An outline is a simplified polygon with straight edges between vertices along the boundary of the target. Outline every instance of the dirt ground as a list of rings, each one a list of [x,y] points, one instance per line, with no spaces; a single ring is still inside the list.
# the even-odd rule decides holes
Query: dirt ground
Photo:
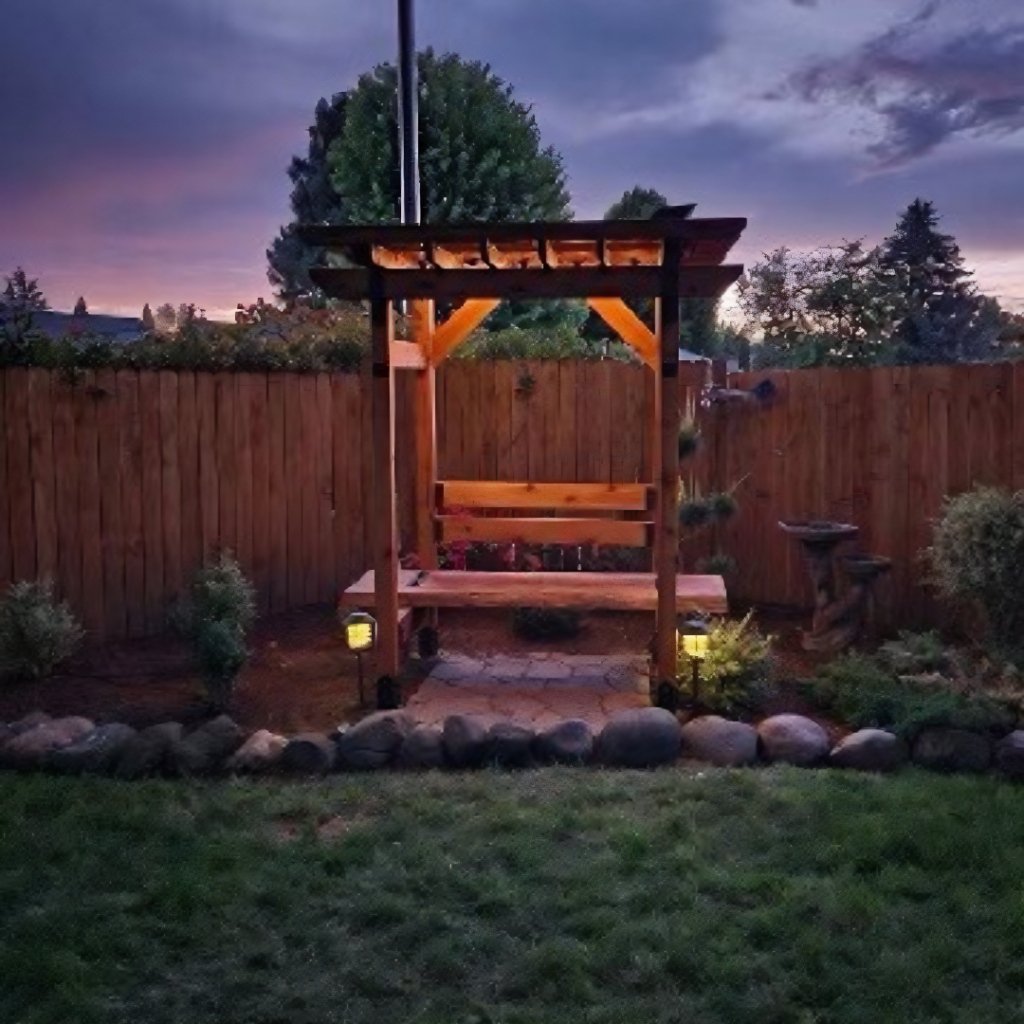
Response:
[[[332,730],[340,723],[353,721],[372,711],[374,670],[371,659],[364,659],[366,707],[359,706],[357,662],[340,638],[335,609],[320,604],[259,621],[252,639],[253,654],[238,680],[228,713],[247,731],[265,728],[282,734]],[[84,647],[60,674],[39,683],[6,684],[0,688],[0,722],[12,721],[38,708],[54,716],[82,715],[98,723],[122,720],[138,729],[170,719],[189,725],[209,716],[200,681],[191,665],[187,647],[173,635]],[[441,610],[439,622],[441,650],[476,655],[503,653],[513,656],[544,650],[580,655],[637,654],[646,651],[653,635],[653,616],[647,613],[593,612],[586,615],[578,637],[547,642],[520,639],[511,631],[509,611],[500,609]],[[812,674],[815,661],[798,646],[803,616],[777,612],[757,616],[761,630],[777,635],[783,681],[779,695],[765,713],[789,711],[807,714],[823,724],[834,740],[846,731],[809,708],[785,678]],[[414,677],[403,680],[403,698],[414,693],[420,681]]]

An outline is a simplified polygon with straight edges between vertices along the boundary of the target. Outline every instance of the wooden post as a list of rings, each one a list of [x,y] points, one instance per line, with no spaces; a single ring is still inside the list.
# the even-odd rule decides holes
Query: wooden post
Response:
[[[727,455],[725,434],[727,425],[723,405],[713,405],[709,410],[710,430],[710,447],[709,488],[714,493],[720,493],[726,489],[726,461]],[[711,386],[726,388],[727,384],[727,364],[725,359],[714,359],[711,363]],[[716,520],[712,525],[711,538],[711,555],[718,555],[722,540],[720,523]]]
[[[372,432],[374,479],[374,559],[376,612],[378,625],[377,654],[377,674],[397,677],[399,670],[398,601],[398,550],[396,525],[394,377],[390,361],[390,349],[394,333],[393,302],[383,297],[380,275],[374,271],[371,276],[372,406]]]
[[[658,487],[655,563],[658,596],[656,629],[654,678],[660,682],[674,677],[676,660],[676,571],[678,547],[678,505],[679,471],[678,457],[679,407],[678,381],[679,365],[679,268],[682,248],[678,239],[667,238],[665,244],[660,294],[660,436],[661,466]]]
[[[437,472],[436,419],[436,376],[432,358],[435,321],[435,302],[429,299],[410,301],[412,341],[422,350],[426,364],[425,368],[417,371],[415,422],[417,463],[415,482],[415,499],[416,549],[422,569],[437,569],[437,553],[434,535],[434,508]]]

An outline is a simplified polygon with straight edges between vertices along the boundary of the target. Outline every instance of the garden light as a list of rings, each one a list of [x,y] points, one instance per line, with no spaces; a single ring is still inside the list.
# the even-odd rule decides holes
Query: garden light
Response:
[[[686,621],[683,627],[682,635],[684,651],[691,658],[693,669],[692,696],[695,704],[699,702],[699,677],[700,663],[707,654],[708,644],[708,638],[705,623],[699,619],[694,618]]]
[[[344,640],[348,648],[356,653],[357,657],[360,707],[365,704],[363,674],[362,653],[374,646],[376,631],[376,620],[366,612],[356,611],[349,614],[342,622]]]

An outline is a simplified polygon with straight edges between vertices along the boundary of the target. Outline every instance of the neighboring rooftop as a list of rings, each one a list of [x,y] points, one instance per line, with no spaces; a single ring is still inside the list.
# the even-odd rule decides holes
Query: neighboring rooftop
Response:
[[[88,314],[78,319],[84,332],[111,337],[113,341],[124,342],[134,340],[142,335],[143,330],[140,318],[115,316],[100,314]],[[34,314],[34,323],[49,336],[56,339],[71,333],[71,324],[75,318],[73,314],[54,311],[45,311]]]

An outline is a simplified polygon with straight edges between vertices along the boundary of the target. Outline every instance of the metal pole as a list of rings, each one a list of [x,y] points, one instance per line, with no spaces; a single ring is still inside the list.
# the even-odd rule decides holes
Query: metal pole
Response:
[[[414,34],[413,0],[398,0],[399,48],[399,95],[398,99],[399,147],[401,170],[401,224],[420,224],[420,202],[418,148],[418,99],[416,57]]]

